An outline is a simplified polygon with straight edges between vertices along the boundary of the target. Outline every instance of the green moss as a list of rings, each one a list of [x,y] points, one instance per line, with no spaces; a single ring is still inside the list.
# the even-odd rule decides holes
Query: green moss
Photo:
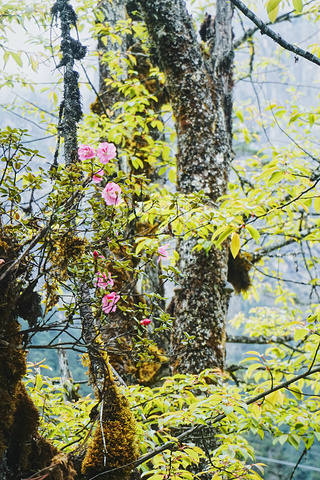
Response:
[[[110,375],[101,406],[102,410],[102,422],[98,421],[94,434],[82,464],[82,473],[89,477],[105,471],[105,475],[100,475],[101,480],[126,480],[133,468],[133,463],[137,458],[139,453],[135,421],[128,402],[124,395],[121,393]],[[110,373],[109,365],[107,366],[108,372]]]
[[[11,438],[10,445],[7,452],[7,458],[8,464],[19,466],[19,470],[23,472],[27,469],[29,456],[31,452],[32,439],[37,435],[37,431],[39,419],[39,415],[37,410],[27,393],[24,385],[21,381],[17,386],[15,397],[15,410],[13,423],[11,433]]]
[[[168,363],[168,357],[165,356],[165,352],[161,349],[155,345],[151,345],[148,349],[150,357],[150,360],[144,362],[137,368],[138,374],[138,379],[140,384],[147,385],[152,385],[155,381],[157,377],[158,373],[161,369],[163,364]]]

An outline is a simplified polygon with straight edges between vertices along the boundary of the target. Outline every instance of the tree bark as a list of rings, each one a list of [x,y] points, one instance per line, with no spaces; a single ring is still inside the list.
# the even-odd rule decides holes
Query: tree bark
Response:
[[[112,75],[108,63],[104,57],[108,52],[117,51],[120,55],[124,56],[127,48],[126,38],[124,36],[121,46],[117,43],[112,43],[110,36],[103,34],[98,36],[99,66],[99,94],[106,108],[111,110],[114,103],[118,102],[122,97],[117,90],[111,86],[107,86],[105,82],[106,79],[110,79]],[[112,3],[108,0],[104,0],[99,3],[99,14],[104,15],[104,21],[107,21],[110,27],[115,28],[117,22],[126,20],[126,11],[125,2],[122,0],[113,0]],[[127,74],[123,74],[122,79],[125,80]],[[121,75],[119,79],[117,76],[117,80],[121,79]]]
[[[60,105],[59,122],[58,128],[59,140],[54,159],[54,165],[57,165],[58,148],[60,141],[60,135],[64,136],[64,154],[66,167],[78,161],[77,124],[82,116],[79,87],[78,83],[79,75],[74,69],[74,64],[75,60],[80,60],[86,56],[86,48],[77,40],[71,38],[71,27],[76,25],[77,18],[72,6],[68,4],[68,0],[56,0],[51,10],[53,20],[60,19],[61,27],[61,49],[62,57],[57,67],[64,67],[64,89],[63,100]]]
[[[209,33],[208,43],[210,54],[206,60],[202,54],[193,23],[183,0],[140,0],[144,16],[152,43],[155,44],[162,68],[165,74],[171,104],[175,118],[178,142],[177,175],[179,192],[186,194],[202,190],[214,202],[227,191],[229,165],[232,158],[232,77],[233,55],[231,22],[232,18],[232,6],[227,0],[218,0],[215,21]],[[196,242],[195,238],[179,241],[178,249],[182,274],[180,281],[181,288],[175,298],[175,316],[173,342],[174,355],[176,360],[173,366],[176,371],[195,373],[207,368],[218,367],[223,368],[225,356],[225,323],[230,292],[226,291],[228,248],[224,244],[221,250],[213,249],[207,254],[203,251],[196,253],[191,251]]]

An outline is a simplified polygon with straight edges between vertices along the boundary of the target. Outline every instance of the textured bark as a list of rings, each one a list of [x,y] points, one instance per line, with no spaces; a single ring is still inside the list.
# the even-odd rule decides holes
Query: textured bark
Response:
[[[103,55],[116,49],[118,51],[120,48],[120,54],[124,55],[126,50],[126,42],[124,37],[121,47],[116,43],[112,43],[110,37],[105,35],[100,35],[98,38],[98,49],[100,54],[99,69],[99,91],[102,99],[107,108],[111,108],[113,104],[119,100],[119,95],[118,91],[110,86],[106,86],[105,79],[110,78],[110,70],[107,62],[102,59]],[[110,0],[105,0],[99,3],[99,11],[102,12],[110,27],[114,28],[118,21],[126,19],[126,13],[125,2],[122,0],[113,0],[111,4]]]
[[[78,161],[78,157],[77,152],[78,148],[77,141],[77,124],[81,118],[82,112],[80,98],[80,92],[78,82],[79,76],[78,72],[74,71],[74,64],[75,60],[80,60],[86,56],[86,48],[79,41],[72,38],[70,33],[72,26],[76,26],[76,22],[77,18],[72,6],[68,4],[69,0],[57,0],[54,4],[51,10],[53,20],[60,19],[61,27],[61,49],[62,57],[57,68],[64,67],[64,90],[63,99],[60,106],[58,132],[59,136],[58,143],[54,159],[54,164],[56,167],[60,140],[60,135],[64,137],[64,153],[66,166]]]
[[[232,15],[232,5],[226,0],[218,0],[214,27],[209,34],[210,58],[203,58],[194,27],[183,0],[140,0],[141,5],[152,42],[156,47],[160,62],[165,75],[172,108],[175,116],[178,141],[178,190],[186,194],[202,190],[214,201],[226,192],[229,166],[232,157],[231,138],[232,88],[232,67],[233,59],[231,23]],[[175,301],[175,319],[173,345],[176,361],[174,366],[177,371],[190,372],[194,373],[210,367],[223,367],[225,354],[225,324],[229,295],[225,287],[227,276],[228,249],[224,246],[221,251],[212,249],[207,256],[203,251],[198,254],[190,252],[196,240],[191,239],[179,242],[180,267],[182,272],[181,287]],[[188,336],[194,336],[191,340],[187,341]]]

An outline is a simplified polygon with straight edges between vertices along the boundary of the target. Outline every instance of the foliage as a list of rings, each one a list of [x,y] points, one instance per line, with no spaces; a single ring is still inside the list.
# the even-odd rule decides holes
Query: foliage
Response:
[[[229,239],[232,256],[248,254],[254,284],[244,297],[261,303],[263,294],[269,294],[271,299],[267,306],[255,305],[248,315],[237,315],[232,321],[232,328],[243,328],[246,336],[269,344],[263,351],[250,350],[242,363],[245,373],[236,377],[217,371],[206,371],[196,375],[178,375],[166,378],[161,386],[149,387],[139,385],[128,387],[127,396],[138,423],[142,455],[152,454],[141,465],[143,476],[154,480],[193,478],[192,465],[198,465],[217,480],[224,478],[258,479],[265,474],[262,466],[254,461],[254,446],[247,442],[248,432],[263,438],[267,431],[280,446],[287,442],[297,449],[302,442],[307,449],[320,439],[319,416],[319,376],[317,355],[319,350],[319,285],[317,247],[319,236],[319,219],[318,104],[302,107],[299,89],[291,86],[287,102],[266,102],[262,111],[242,100],[235,108],[235,144],[237,153],[244,146],[246,155],[238,155],[234,162],[228,193],[215,206],[202,191],[183,196],[176,191],[176,137],[168,101],[160,102],[158,91],[143,79],[139,70],[139,56],[130,51],[124,56],[118,56],[122,33],[138,38],[144,55],[149,55],[146,30],[143,24],[129,19],[113,28],[102,21],[91,26],[96,35],[110,35],[116,48],[104,56],[110,70],[109,86],[119,93],[119,100],[108,115],[86,114],[79,131],[79,142],[97,148],[102,139],[117,145],[117,157],[102,165],[95,155],[67,168],[61,163],[54,169],[36,150],[25,147],[26,130],[7,128],[0,133],[2,172],[0,179],[1,211],[1,234],[13,244],[13,254],[1,244],[0,276],[10,270],[14,273],[21,299],[15,312],[30,323],[23,332],[29,342],[36,332],[52,330],[58,333],[50,347],[59,345],[56,341],[62,331],[70,332],[66,345],[82,353],[87,350],[83,337],[73,336],[73,329],[81,329],[81,284],[87,283],[91,296],[90,306],[96,325],[116,325],[125,318],[128,328],[122,339],[129,345],[130,375],[143,365],[166,364],[167,358],[157,350],[157,337],[170,329],[172,319],[164,307],[164,293],[151,288],[151,272],[158,273],[157,261],[166,242],[169,246],[169,261],[162,260],[161,283],[179,283],[177,240],[197,237],[195,250],[208,252]],[[26,379],[27,390],[40,412],[40,433],[67,452],[76,451],[85,442],[94,401],[88,396],[73,402],[64,402],[64,391],[54,379],[41,375],[42,363],[31,368]],[[39,22],[46,21],[36,4],[25,16],[17,11],[15,20],[8,9],[17,4],[10,1],[4,11],[3,37],[14,20],[22,25],[35,14]],[[107,204],[101,195],[104,187],[112,182],[121,188],[122,203]],[[112,291],[120,297],[114,312],[107,318],[102,301]],[[44,315],[39,320],[34,297],[28,296],[29,287],[38,283]],[[148,74],[154,85],[164,86],[163,75],[157,66],[149,66]],[[268,0],[267,10],[270,20],[276,21],[279,7],[289,2]],[[263,144],[268,129],[284,136],[287,143]],[[25,54],[4,49],[4,65],[11,58],[21,67]],[[237,79],[242,77],[253,57],[252,50],[236,70]],[[102,287],[98,280],[104,271],[115,284]],[[264,73],[271,60],[260,58],[255,68]],[[302,2],[294,0],[290,3],[298,14],[303,11]],[[103,167],[103,183],[95,183],[93,176]],[[310,20],[319,20],[314,9],[309,9]],[[212,428],[219,443],[211,445]],[[273,58],[273,63],[282,70],[281,59]],[[37,70],[36,60],[27,55],[32,67]],[[3,83],[10,86],[12,78],[5,75]],[[79,9],[80,20],[86,13],[82,5]],[[140,322],[147,318],[152,320],[149,326]],[[20,274],[18,266],[30,266]],[[292,382],[275,391],[281,383]]]
[[[65,401],[65,388],[62,386],[58,377],[48,377],[42,373],[42,369],[48,369],[50,368],[41,361],[36,364],[28,364],[27,374],[25,378],[25,385],[30,396],[40,414],[40,428],[39,433],[52,442],[58,449],[62,448],[66,452],[79,448],[86,439],[87,433],[90,423],[90,412],[96,402],[90,396],[81,397],[76,401]]]

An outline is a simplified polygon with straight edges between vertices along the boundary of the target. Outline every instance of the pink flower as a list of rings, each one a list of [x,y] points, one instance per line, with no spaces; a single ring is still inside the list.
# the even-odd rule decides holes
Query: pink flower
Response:
[[[94,260],[95,259],[97,259],[99,255],[99,253],[95,250],[93,253]]]
[[[146,326],[150,324],[151,322],[151,320],[147,318],[146,318],[140,321],[140,323],[141,325]]]
[[[159,255],[157,262],[158,263],[160,262],[161,258],[161,257],[166,258],[168,258],[168,254],[167,249],[169,246],[169,244],[166,244],[165,246],[159,247],[157,251]]]
[[[100,144],[97,149],[97,155],[102,163],[106,164],[107,163],[111,160],[116,157],[117,153],[115,145],[113,143],[103,142],[105,143],[100,143]]]
[[[5,262],[5,260],[4,259],[0,259],[0,269],[1,267]]]
[[[82,161],[88,159],[94,158],[96,154],[95,152],[95,148],[88,145],[80,145],[80,146],[78,149],[78,155],[80,160]]]
[[[93,176],[92,179],[95,183],[99,183],[101,181],[104,174],[104,170],[102,169],[98,170]]]
[[[115,182],[109,182],[105,187],[101,194],[105,201],[107,205],[118,205],[122,200],[120,196],[121,190],[120,186],[114,183]]]
[[[104,312],[104,313],[108,314],[111,312],[115,312],[117,307],[116,308],[116,304],[119,300],[120,298],[121,297],[114,292],[111,292],[111,293],[104,296],[102,300],[102,308]]]
[[[108,286],[111,287],[114,285],[114,282],[111,276],[110,272],[106,272],[108,273],[108,278],[107,275],[104,271],[102,274],[99,272],[97,272],[98,278],[97,277],[97,281],[95,284],[96,287],[106,289]]]

